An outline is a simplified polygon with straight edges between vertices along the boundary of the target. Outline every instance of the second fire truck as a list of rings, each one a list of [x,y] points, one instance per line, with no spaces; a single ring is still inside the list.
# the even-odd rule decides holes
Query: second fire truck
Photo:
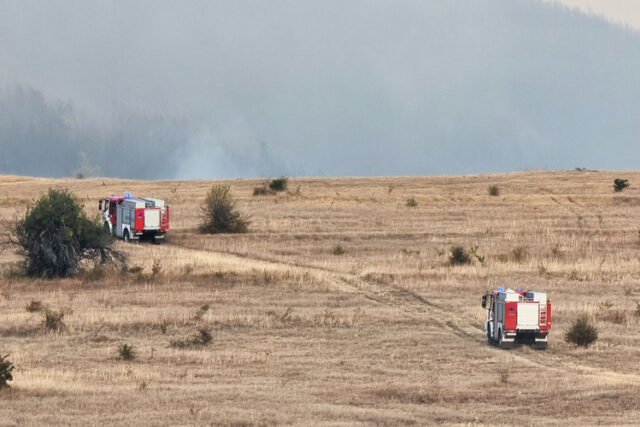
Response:
[[[526,343],[533,344],[536,349],[547,349],[548,334],[551,327],[551,303],[545,292],[505,289],[500,288],[482,296],[482,307],[488,309],[487,318],[485,325],[488,342],[497,345],[502,348],[513,348],[516,343]]]

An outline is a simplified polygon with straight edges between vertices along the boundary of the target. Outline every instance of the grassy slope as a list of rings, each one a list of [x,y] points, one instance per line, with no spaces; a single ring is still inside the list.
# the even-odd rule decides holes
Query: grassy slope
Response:
[[[291,180],[289,193],[275,196],[251,197],[256,180],[228,181],[242,208],[253,217],[251,234],[206,237],[196,234],[198,207],[212,181],[148,182],[107,179],[55,180],[0,176],[0,219],[10,220],[48,186],[69,186],[95,213],[99,197],[123,191],[166,199],[172,206],[171,238],[164,245],[118,244],[130,254],[131,264],[144,267],[144,275],[120,274],[50,281],[0,278],[0,348],[17,365],[12,389],[0,393],[0,423],[147,424],[301,424],[528,423],[545,424],[640,423],[637,397],[640,387],[638,316],[634,313],[640,297],[640,183],[640,173],[578,172],[571,171],[472,176]],[[526,347],[505,351],[485,345],[480,295],[496,286],[528,287],[548,291],[553,301],[553,330],[548,351],[538,352]],[[601,340],[585,351],[563,342],[562,331],[584,310],[597,319]],[[42,331],[42,313],[24,310],[33,299],[55,309],[68,308],[67,330],[58,335]],[[476,246],[487,262],[452,268],[446,261],[451,245]],[[187,339],[204,326],[213,332],[213,344],[203,348],[178,349],[169,342]],[[117,360],[116,346],[125,342],[135,345],[138,357],[130,363]],[[616,176],[630,179],[632,187],[614,195],[611,184]],[[17,257],[5,251],[0,256],[0,269],[7,270]],[[161,259],[161,272],[150,279],[151,266]],[[495,183],[501,196],[490,197],[486,188]],[[332,255],[337,244],[345,248],[345,255]],[[196,314],[204,303],[212,308],[202,315]],[[411,196],[418,207],[405,206]]]

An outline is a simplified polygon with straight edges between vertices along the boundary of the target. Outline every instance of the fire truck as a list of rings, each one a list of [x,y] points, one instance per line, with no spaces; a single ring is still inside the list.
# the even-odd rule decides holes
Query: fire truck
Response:
[[[525,343],[532,344],[537,349],[543,350],[547,348],[548,333],[551,328],[551,303],[545,292],[505,289],[500,288],[482,296],[482,307],[488,309],[487,318],[485,325],[487,339],[490,344],[497,345],[502,348],[513,348],[518,343]]]
[[[123,195],[113,195],[99,201],[98,207],[102,214],[105,229],[125,241],[137,240],[143,237],[149,237],[155,242],[161,241],[169,228],[169,206],[165,204],[163,200],[152,198],[142,198],[132,197],[128,192]]]

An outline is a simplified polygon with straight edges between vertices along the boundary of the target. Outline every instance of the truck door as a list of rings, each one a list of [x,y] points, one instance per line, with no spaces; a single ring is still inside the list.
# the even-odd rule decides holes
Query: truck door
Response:
[[[490,295],[490,300],[488,316],[488,329],[491,336],[495,339],[495,300],[493,296],[494,295]]]
[[[109,205],[109,218],[110,220],[112,225],[116,225],[117,216],[116,211],[117,213],[117,205],[115,201],[111,201]]]

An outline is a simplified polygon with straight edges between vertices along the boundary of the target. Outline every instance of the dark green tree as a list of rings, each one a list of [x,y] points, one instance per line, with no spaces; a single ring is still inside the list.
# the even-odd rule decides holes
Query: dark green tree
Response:
[[[624,179],[616,178],[615,180],[614,178],[614,183],[613,187],[615,192],[621,192],[621,191],[629,186],[628,180]]]
[[[236,202],[231,193],[229,186],[222,185],[218,185],[212,187],[206,196],[202,209],[202,223],[200,227],[201,233],[209,234],[222,233],[244,233],[248,231],[248,227],[250,222],[249,217],[239,212],[237,206]]]
[[[19,248],[19,252],[25,259],[25,273],[30,276],[53,277],[65,277],[73,274],[81,268],[83,261],[91,262],[95,265],[124,265],[125,259],[124,255],[112,247],[113,239],[97,219],[93,220],[87,217],[82,206],[73,194],[68,189],[49,189],[48,192],[28,207],[24,216],[15,223],[12,240]]]

